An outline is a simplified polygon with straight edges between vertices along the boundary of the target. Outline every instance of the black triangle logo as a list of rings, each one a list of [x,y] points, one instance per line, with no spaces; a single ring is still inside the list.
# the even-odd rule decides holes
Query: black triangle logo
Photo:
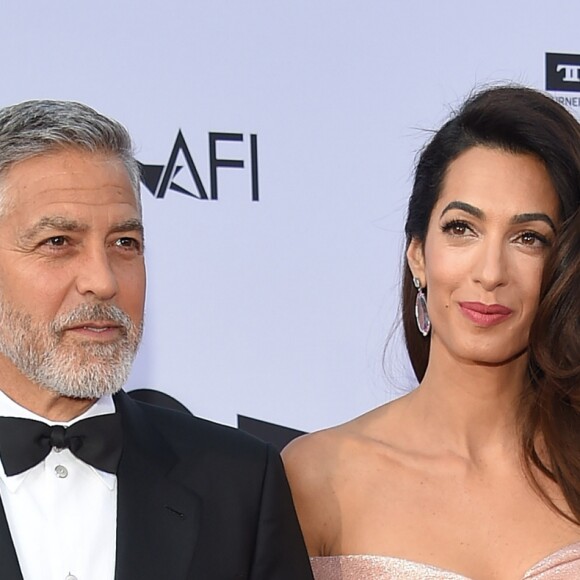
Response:
[[[165,166],[161,165],[148,165],[138,162],[140,169],[140,177],[141,181],[150,192],[152,194],[156,196],[161,177]]]

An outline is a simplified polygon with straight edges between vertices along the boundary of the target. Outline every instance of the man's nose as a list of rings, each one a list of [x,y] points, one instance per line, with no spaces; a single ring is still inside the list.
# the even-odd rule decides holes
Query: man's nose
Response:
[[[99,300],[104,301],[109,300],[115,296],[118,290],[118,280],[105,247],[89,249],[80,256],[77,265],[76,285],[79,293],[83,295],[87,294],[91,294]]]

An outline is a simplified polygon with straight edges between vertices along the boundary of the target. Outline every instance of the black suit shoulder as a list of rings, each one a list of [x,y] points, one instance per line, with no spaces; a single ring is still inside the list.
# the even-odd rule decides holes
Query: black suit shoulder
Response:
[[[212,462],[233,466],[242,464],[248,467],[248,463],[263,465],[271,451],[271,445],[249,434],[232,427],[220,424],[175,410],[163,408],[138,401],[132,401],[140,410],[142,414],[181,458],[191,457],[197,461],[202,460],[204,456],[210,457]]]
[[[148,496],[159,503],[165,488],[170,489],[169,485],[177,485],[194,498],[196,517],[188,520],[194,522],[196,538],[190,577],[208,580],[312,580],[311,572],[284,471],[278,452],[270,445],[244,432],[181,412],[167,409],[132,400],[124,393],[119,393],[115,400],[122,418],[127,455],[121,459],[121,465],[139,465],[142,473],[150,472],[151,476],[143,479],[135,489],[140,492],[147,486],[152,486]],[[164,498],[162,502],[178,511],[183,511],[179,505]]]

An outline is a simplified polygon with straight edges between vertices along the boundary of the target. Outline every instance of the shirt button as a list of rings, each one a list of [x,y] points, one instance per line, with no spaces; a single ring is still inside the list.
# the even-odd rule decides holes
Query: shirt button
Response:
[[[68,471],[65,466],[61,465],[57,465],[55,468],[55,473],[58,478],[66,478],[68,475]],[[69,576],[69,580],[73,579],[75,577],[70,575]]]

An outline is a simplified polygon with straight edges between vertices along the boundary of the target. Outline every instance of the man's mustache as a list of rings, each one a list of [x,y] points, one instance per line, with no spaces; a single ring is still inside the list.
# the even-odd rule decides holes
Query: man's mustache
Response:
[[[82,304],[66,314],[61,315],[52,322],[51,329],[57,333],[61,333],[65,330],[80,323],[95,321],[104,322],[112,322],[119,326],[123,334],[127,336],[128,330],[134,326],[132,321],[128,315],[122,310],[116,306],[104,304]]]

